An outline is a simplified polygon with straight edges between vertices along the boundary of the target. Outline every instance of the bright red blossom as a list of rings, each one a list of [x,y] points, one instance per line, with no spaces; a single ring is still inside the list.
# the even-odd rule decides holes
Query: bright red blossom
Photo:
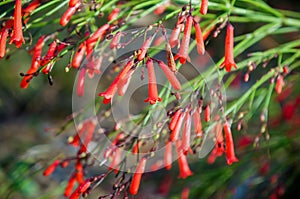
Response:
[[[156,101],[161,101],[162,99],[158,97],[158,93],[157,89],[156,78],[155,74],[153,61],[152,59],[148,59],[146,65],[147,65],[148,73],[148,98],[145,100],[143,101],[148,102],[152,105],[156,103]]]
[[[230,126],[227,121],[224,125],[225,138],[226,142],[226,148],[225,152],[226,154],[227,164],[230,165],[235,162],[238,162],[238,160],[235,155],[234,149],[234,145],[231,131]]]
[[[193,17],[188,15],[186,24],[185,26],[184,33],[180,49],[178,53],[178,54],[175,55],[174,58],[176,61],[179,57],[180,59],[180,63],[183,64],[187,61],[185,60],[188,59],[188,51],[190,39],[192,25],[193,21]]]
[[[21,47],[23,43],[25,43],[23,36],[22,27],[22,0],[16,0],[15,6],[14,17],[14,27],[12,36],[9,43],[11,44],[14,43],[17,48],[19,48]]]
[[[230,72],[232,67],[237,68],[237,66],[234,60],[233,47],[234,49],[234,27],[229,23],[228,22],[227,29],[225,43],[225,58],[224,62],[220,65],[220,69],[221,68],[225,67],[226,71],[229,72]]]
[[[132,195],[136,195],[138,192],[140,184],[141,178],[145,170],[146,164],[146,160],[148,160],[144,157],[145,158],[142,158],[137,166],[136,170],[133,176],[131,184],[129,190]]]

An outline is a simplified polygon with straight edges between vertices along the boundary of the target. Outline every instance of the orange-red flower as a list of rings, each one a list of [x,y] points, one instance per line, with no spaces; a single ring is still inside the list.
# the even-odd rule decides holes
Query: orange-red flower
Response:
[[[32,59],[31,66],[27,72],[28,75],[23,77],[23,78],[20,84],[21,88],[27,88],[31,79],[33,78],[33,74],[37,71],[40,65],[40,60],[39,60],[41,56],[42,50],[44,43],[45,36],[41,36],[38,40],[38,41],[35,47],[34,48],[34,53]]]
[[[77,86],[76,93],[79,97],[84,95],[84,87],[85,79],[86,67],[85,69],[84,67],[80,69],[79,78],[78,76]]]
[[[189,148],[190,150],[190,145],[191,129],[191,122],[192,124],[191,118],[191,114],[189,111],[187,114],[186,112],[184,127],[182,137],[182,145],[181,147],[184,154],[185,155],[187,155]]]
[[[194,125],[196,136],[201,137],[203,133],[202,128],[202,124],[200,114],[200,108],[198,108],[194,111],[193,115],[194,123]]]
[[[199,23],[194,20],[195,35],[197,47],[197,50],[200,55],[203,55],[205,52],[205,50],[203,38],[201,29]]]
[[[60,164],[60,161],[58,160],[56,160],[44,170],[43,174],[44,176],[48,176],[52,174],[55,170],[58,165]]]
[[[139,51],[138,57],[137,58],[139,61],[145,58],[145,56],[151,44],[153,37],[151,36],[149,36],[145,41]]]
[[[136,195],[138,192],[140,184],[141,178],[145,170],[146,164],[146,160],[147,160],[144,156],[140,161],[137,167],[133,177],[132,180],[129,190],[132,195]]]
[[[185,112],[180,112],[180,115],[176,122],[176,124],[174,128],[171,132],[170,136],[169,140],[170,138],[170,141],[174,141],[178,140],[179,135],[181,127],[182,127],[183,121],[185,117],[186,112],[185,114]]]
[[[207,105],[204,110],[204,121],[209,122],[210,120],[210,107],[211,106]]]
[[[228,22],[227,28],[225,44],[225,58],[224,62],[220,65],[220,69],[221,68],[225,67],[226,71],[229,72],[230,72],[232,67],[237,68],[237,66],[234,60],[233,47],[234,49],[234,27],[229,23]]]
[[[27,23],[29,19],[29,15],[40,5],[40,0],[35,0],[31,2],[27,7],[22,9],[22,15],[25,19],[24,20],[25,25]]]
[[[106,104],[110,102],[112,98],[115,94],[118,88],[118,86],[119,82],[123,79],[132,67],[134,62],[133,62],[132,58],[131,60],[129,60],[122,70],[115,79],[106,91],[104,92],[99,93],[98,95],[104,97],[104,101],[102,102]]]
[[[279,94],[282,92],[282,88],[284,84],[284,80],[282,75],[278,75],[276,82],[275,89],[276,93]]]
[[[180,59],[180,63],[183,64],[187,61],[185,60],[188,59],[188,54],[190,38],[191,31],[193,20],[192,16],[188,16],[187,19],[184,31],[184,35],[183,36],[182,41],[179,52],[174,57],[174,58],[176,61],[179,57]]]
[[[120,31],[118,31],[114,36],[111,41],[110,46],[111,49],[118,48],[120,44],[119,44],[121,37],[122,32]]]
[[[73,7],[77,5],[81,0],[70,0],[69,3],[69,7]]]
[[[200,12],[203,16],[204,15],[207,13],[208,7],[208,0],[202,0],[200,8]]]
[[[14,27],[11,39],[10,40],[10,44],[14,43],[17,48],[19,48],[21,47],[23,43],[25,43],[23,36],[22,27],[22,0],[16,0],[14,14]]]
[[[164,165],[167,170],[170,170],[172,166],[172,142],[168,141],[166,144],[165,148],[164,159]]]
[[[238,162],[238,160],[235,155],[234,149],[234,145],[231,131],[230,126],[227,121],[224,125],[225,138],[226,142],[226,148],[225,152],[226,154],[227,164],[230,165],[235,162]]]
[[[86,41],[85,41],[81,43],[76,52],[74,55],[72,62],[72,67],[77,68],[79,68],[82,61],[86,52]]]
[[[177,141],[176,144],[178,158],[178,162],[180,174],[179,174],[178,178],[180,178],[184,179],[194,174],[193,173],[191,170],[190,170],[186,156],[182,154],[181,145],[181,141]]]
[[[143,101],[148,102],[152,105],[156,103],[157,101],[161,101],[162,99],[158,97],[158,95],[156,79],[154,68],[153,60],[149,58],[146,63],[148,71],[148,98]]]
[[[169,81],[175,90],[179,90],[181,89],[181,85],[176,76],[175,77],[175,73],[172,71],[171,70],[163,61],[158,61],[158,63],[161,69],[162,69],[166,76]]]
[[[73,15],[74,15],[76,11],[79,7],[81,3],[77,3],[75,6],[71,7],[68,8],[64,13],[60,20],[60,25],[62,26],[66,26],[70,20]]]
[[[0,35],[0,58],[3,58],[5,56],[6,52],[6,41],[8,36],[9,30],[7,28],[3,28],[3,30],[1,30]]]

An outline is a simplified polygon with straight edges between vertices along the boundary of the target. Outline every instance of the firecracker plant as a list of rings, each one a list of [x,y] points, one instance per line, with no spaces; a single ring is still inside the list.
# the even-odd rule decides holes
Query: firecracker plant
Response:
[[[27,70],[20,73],[20,89],[26,89],[46,76],[51,86],[55,86],[55,75],[65,76],[71,70],[78,71],[77,79],[73,86],[77,99],[85,98],[90,89],[87,82],[100,76],[104,79],[97,88],[95,99],[90,100],[95,103],[95,114],[89,117],[83,116],[87,106],[73,113],[64,126],[50,132],[55,136],[68,131],[68,127],[76,120],[76,131],[65,141],[77,151],[73,156],[58,154],[43,170],[43,176],[50,176],[60,167],[72,172],[66,180],[63,195],[71,199],[85,197],[112,198],[129,198],[137,194],[144,198],[139,190],[146,181],[144,175],[149,179],[146,172],[161,172],[178,166],[179,174],[170,173],[162,180],[166,186],[160,190],[162,194],[168,194],[172,183],[178,178],[186,180],[179,181],[178,187],[182,187],[181,198],[205,198],[218,193],[215,189],[202,182],[197,185],[197,167],[190,167],[189,162],[193,165],[199,163],[199,157],[205,157],[207,161],[200,163],[212,168],[218,159],[225,166],[224,175],[218,170],[211,181],[217,187],[227,183],[233,169],[243,165],[243,158],[248,159],[244,149],[250,147],[262,149],[267,153],[266,146],[279,146],[278,141],[272,141],[271,130],[283,120],[290,122],[291,131],[299,126],[299,110],[300,96],[297,92],[297,80],[300,52],[300,13],[273,8],[262,0],[194,0],[190,1],[178,0],[119,1],[115,0],[5,0],[0,2],[1,14],[0,48],[1,68],[6,59],[13,59],[17,50],[25,49],[33,59]],[[139,128],[131,128],[127,120],[111,122],[113,113],[114,98],[122,99],[136,74],[147,86],[148,94],[136,106],[143,104],[148,108],[133,117]],[[184,81],[180,77],[180,73],[190,70],[189,63],[198,63],[195,67],[207,66],[197,75]],[[92,193],[114,175],[112,189],[96,196]],[[151,137],[142,136],[142,127],[149,123],[150,119],[154,114],[158,120],[148,131],[152,133]],[[119,57],[113,57],[121,49],[125,49],[137,39],[141,39],[136,49]],[[280,184],[266,194],[275,199],[283,194],[283,185]],[[281,103],[282,114],[279,119],[272,112],[275,103]],[[272,38],[275,44],[267,47],[256,46],[267,38]],[[262,161],[260,169],[262,173],[271,165],[268,159]],[[168,80],[162,88],[157,81],[158,73]],[[67,57],[69,61],[68,65],[58,68],[60,60]],[[135,30],[139,21],[147,18],[151,19],[143,22],[144,27]],[[101,167],[101,172],[91,175],[89,169]],[[234,94],[242,85],[246,85],[246,89],[239,95]],[[107,137],[110,141],[108,145],[101,145],[103,136]],[[215,63],[200,58],[209,55]],[[159,149],[163,151],[160,159],[156,153]],[[213,86],[206,83],[214,78]],[[161,105],[166,112],[158,112]],[[254,122],[260,129],[250,126]],[[53,76],[52,70],[60,71]],[[173,189],[173,194],[179,196],[177,191]],[[124,127],[131,130],[124,133]],[[110,62],[109,66],[104,66],[106,62]],[[98,125],[106,122],[110,125]]]

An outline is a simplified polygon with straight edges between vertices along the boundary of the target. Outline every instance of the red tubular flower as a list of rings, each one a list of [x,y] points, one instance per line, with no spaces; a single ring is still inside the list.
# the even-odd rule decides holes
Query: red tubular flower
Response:
[[[172,131],[169,139],[171,140],[169,141],[176,141],[178,139],[180,130],[186,113],[185,112],[181,112],[179,117],[173,130]]]
[[[200,108],[197,108],[194,112],[193,114],[194,124],[196,136],[201,137],[203,133],[202,128],[202,124],[200,114]]]
[[[148,98],[143,102],[148,102],[152,105],[156,103],[156,101],[161,101],[162,99],[158,97],[158,94],[156,80],[154,68],[153,61],[152,59],[148,59],[146,65],[147,65],[148,73]]]
[[[210,109],[209,105],[207,105],[204,110],[204,120],[207,122],[211,121],[210,120]]]
[[[140,184],[141,178],[145,170],[146,162],[147,159],[144,156],[140,161],[138,165],[137,166],[136,170],[132,179],[131,185],[130,186],[129,191],[132,195],[136,195],[138,192]]]
[[[14,43],[17,48],[20,48],[22,45],[22,43],[25,43],[23,36],[22,27],[22,17],[21,13],[22,5],[22,0],[16,0],[14,14],[14,28],[12,36],[9,43],[11,44]]]
[[[35,0],[31,2],[27,7],[22,9],[22,16],[25,17],[24,22],[26,24],[28,22],[29,18],[28,16],[40,5],[40,0]]]
[[[69,3],[69,7],[73,7],[77,5],[80,1],[81,0],[70,0]]]
[[[166,76],[169,81],[175,90],[179,90],[181,89],[181,85],[174,73],[175,72],[172,72],[168,66],[162,61],[158,61],[158,63],[161,69],[162,69]]]
[[[31,74],[36,73],[40,65],[39,62],[40,62],[39,60],[41,56],[42,50],[44,43],[45,36],[41,36],[38,40],[38,41],[35,47],[34,48],[34,53],[32,59],[31,67],[30,68],[27,72],[27,74]],[[33,75],[28,75],[30,76],[24,76],[20,84],[20,87],[24,89],[28,87],[30,81],[33,77]]]
[[[165,36],[163,35],[161,36],[156,39],[155,40],[153,43],[154,46],[160,46],[165,40]]]
[[[152,36],[149,36],[143,44],[141,48],[140,47],[140,51],[137,58],[139,61],[145,58],[145,56],[149,48],[153,38]]]
[[[80,5],[82,3],[79,3],[75,5],[76,6],[70,7],[64,12],[64,13],[60,20],[60,25],[62,26],[66,26],[70,20],[72,16],[73,16]]]
[[[164,12],[169,5],[171,3],[168,2],[163,4],[162,4],[157,7],[154,11],[154,12],[155,15],[159,15],[163,13],[164,13]]]
[[[187,187],[186,187],[182,190],[180,199],[188,199],[189,197],[190,189]]]
[[[282,88],[284,84],[283,76],[282,75],[278,75],[276,82],[275,89],[276,93],[279,94],[282,92]]]
[[[169,40],[169,45],[170,43],[171,48],[173,48],[179,44],[179,38],[180,34],[183,24],[176,24],[175,28],[173,30]]]
[[[140,147],[142,146],[142,142],[141,141],[137,141],[137,143],[133,146],[132,151],[133,154],[138,154],[139,150],[140,152]]]
[[[202,0],[200,9],[200,13],[203,15],[205,15],[207,13],[208,7],[208,0]]]
[[[170,130],[174,130],[174,129],[176,125],[180,115],[181,115],[182,111],[182,109],[178,109],[173,116],[170,122],[169,128]]]
[[[166,44],[167,59],[168,63],[168,67],[169,67],[171,71],[176,72],[177,72],[176,64],[174,59],[173,54],[171,50],[171,47],[169,43]]]
[[[72,67],[75,68],[79,68],[82,61],[84,57],[84,55],[86,52],[86,43],[85,41],[81,43],[78,49],[74,55],[72,62]]]
[[[91,184],[91,180],[89,179],[85,180],[84,182],[80,184],[78,188],[78,192],[81,193],[85,192],[90,186]]]
[[[125,76],[118,84],[118,94],[119,96],[123,96],[126,92],[128,88],[130,81],[134,72],[133,68],[132,70],[129,71]]]
[[[74,174],[73,173],[69,180],[64,192],[64,196],[67,197],[69,197],[70,196],[72,192],[76,182],[76,178]]]
[[[115,79],[106,91],[104,92],[99,93],[98,95],[103,97],[105,98],[103,102],[106,104],[110,102],[112,97],[113,97],[116,92],[117,91],[119,82],[123,79],[132,67],[134,62],[132,61],[134,60],[129,60],[122,70]]]
[[[227,72],[230,72],[232,67],[236,68],[237,70],[237,66],[234,60],[233,47],[234,49],[234,27],[229,23],[228,22],[226,35],[225,48],[225,59],[223,63],[220,66],[221,70],[224,66]]]
[[[106,25],[101,26],[98,30],[94,32],[92,36],[89,37],[91,38],[88,38],[86,42],[87,44],[87,53],[89,54],[90,51],[94,46],[97,42],[99,40],[103,39],[104,36],[109,27],[109,24],[104,24]]]
[[[53,41],[50,45],[48,50],[46,54],[43,58],[40,63],[41,66],[45,66],[47,63],[47,66],[41,71],[45,74],[47,74],[51,71],[53,64],[52,62],[51,64],[51,61],[55,56],[56,51],[57,47],[57,45],[56,41]]]
[[[111,49],[118,48],[120,44],[119,43],[121,38],[121,34],[122,34],[120,31],[116,33],[112,39],[111,44],[110,42],[110,47]]]
[[[0,58],[3,58],[5,56],[6,52],[6,42],[8,35],[8,30],[7,28],[3,28],[3,30],[1,30],[0,35]]]
[[[235,155],[234,149],[234,145],[231,131],[230,126],[227,121],[224,125],[224,129],[226,142],[226,149],[225,153],[226,153],[227,164],[230,165],[234,162],[238,162],[238,160]]]
[[[121,10],[120,8],[114,8],[110,14],[109,14],[108,18],[108,22],[115,20],[118,16]]]
[[[166,144],[165,148],[164,159],[164,165],[167,170],[170,170],[172,166],[172,142],[168,141]]]
[[[180,173],[178,177],[179,178],[184,179],[194,174],[193,173],[191,170],[190,170],[186,156],[182,154],[181,148],[180,145],[181,147],[181,142],[179,141],[177,141],[176,144],[178,159],[179,169]]]
[[[60,161],[58,160],[56,160],[44,170],[43,174],[44,176],[48,176],[52,174],[55,170],[58,165],[60,164]]]
[[[77,83],[77,87],[76,92],[79,97],[83,96],[84,94],[84,88],[85,78],[86,68],[81,68],[80,71]]]
[[[184,127],[182,138],[182,143],[181,147],[183,151],[184,155],[187,155],[188,151],[190,148],[190,142],[191,126],[191,116],[189,111],[187,114],[186,112]]]
[[[205,52],[204,42],[201,29],[199,24],[195,21],[194,22],[195,33],[197,48],[197,50],[200,55],[203,55]]]
[[[188,16],[184,31],[184,35],[182,39],[182,41],[179,52],[174,57],[174,58],[176,61],[179,57],[180,59],[180,63],[183,64],[185,63],[187,58],[188,58],[188,51],[190,39],[191,30],[192,26],[193,20],[192,16]]]

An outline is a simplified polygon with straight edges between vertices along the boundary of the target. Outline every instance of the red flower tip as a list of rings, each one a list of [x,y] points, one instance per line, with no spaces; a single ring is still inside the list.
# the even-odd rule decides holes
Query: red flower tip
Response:
[[[73,7],[77,5],[80,1],[81,0],[70,0],[69,3],[69,7]]]
[[[105,104],[110,103],[110,102],[112,98],[115,94],[122,79],[124,79],[129,71],[132,67],[134,62],[132,61],[134,60],[129,60],[122,70],[115,79],[106,91],[104,92],[99,93],[98,95],[104,97],[103,103]]]
[[[58,160],[56,160],[44,170],[43,174],[44,176],[48,176],[52,174],[55,170],[58,165],[60,164],[60,161]]]
[[[112,21],[114,21],[118,16],[121,10],[120,8],[114,8],[110,14],[109,14],[108,18],[107,18],[109,22]]]
[[[279,94],[282,92],[282,88],[284,84],[284,80],[282,75],[278,75],[276,82],[275,89],[276,93]]]
[[[171,71],[171,70],[163,61],[159,61],[158,63],[160,67],[163,71],[169,81],[175,90],[179,90],[181,89],[181,85],[176,76],[175,77],[175,73]]]
[[[73,190],[74,186],[76,182],[76,178],[74,174],[70,177],[70,178],[64,192],[64,196],[67,197],[69,197],[71,194]]]
[[[138,192],[140,184],[141,178],[145,170],[146,162],[147,159],[144,156],[140,161],[138,165],[137,166],[136,170],[132,179],[131,185],[130,186],[129,191],[132,195],[136,195]]]
[[[185,118],[185,114],[187,113],[184,112],[180,112],[180,114],[179,118],[178,118],[175,126],[171,133],[170,138],[169,137],[170,141],[174,141],[178,140],[180,130],[182,126],[184,118]]]
[[[168,141],[166,144],[165,148],[164,159],[164,164],[166,169],[169,170],[171,169],[172,165],[172,142]]]
[[[170,46],[173,48],[178,45],[179,41],[179,38],[181,30],[183,26],[183,24],[176,24],[175,28],[174,28],[170,37],[169,42]]]
[[[186,112],[184,127],[182,138],[182,143],[181,147],[183,151],[184,155],[188,155],[187,154],[190,148],[191,126],[191,115],[189,111],[187,114]]]
[[[12,36],[9,43],[11,44],[14,43],[17,48],[19,48],[21,47],[23,43],[25,43],[23,36],[22,27],[22,14],[21,16],[22,8],[22,0],[16,0],[14,14],[14,28]]]
[[[104,36],[107,30],[108,30],[110,26],[109,24],[105,24],[102,26],[89,37],[91,38],[88,38],[86,42],[87,44],[87,50],[88,54],[89,52],[94,46],[97,42],[99,40],[103,39]]]
[[[6,41],[8,36],[8,32],[9,32],[7,28],[3,28],[3,30],[1,30],[0,35],[0,58],[3,58],[5,56],[6,52]]]
[[[156,101],[161,101],[162,99],[158,97],[158,94],[156,80],[155,74],[153,61],[152,59],[148,59],[146,65],[147,65],[148,73],[148,98],[145,100],[143,101],[148,102],[152,105],[156,103]]]
[[[71,7],[68,8],[63,15],[60,20],[60,25],[62,26],[66,26],[70,20],[72,16],[73,16],[80,5],[82,3],[77,3],[75,6]]]
[[[202,0],[200,9],[200,13],[203,15],[205,15],[207,13],[208,7],[208,0]]]
[[[153,38],[152,36],[149,36],[143,44],[139,51],[138,57],[137,58],[139,61],[145,58],[145,56],[149,48]]]
[[[234,61],[234,56],[233,52],[234,44],[234,27],[229,23],[228,22],[227,28],[225,46],[225,57],[224,61],[220,66],[221,70],[224,66],[227,72],[230,72],[232,67],[236,68],[237,70],[237,66],[235,62]]]
[[[78,188],[78,192],[81,193],[85,192],[90,186],[91,184],[91,180],[89,179],[85,180],[84,182],[80,184]]]
[[[121,38],[121,34],[122,34],[120,31],[116,33],[112,39],[112,40],[110,44],[110,48],[112,49],[117,48],[119,48],[120,43],[119,45],[119,43]]]
[[[226,154],[227,164],[230,165],[235,162],[238,162],[238,160],[235,155],[234,149],[234,145],[231,131],[230,126],[227,121],[224,125],[225,138],[226,142],[226,148],[225,152]]]
[[[192,26],[193,20],[192,16],[188,16],[184,31],[184,35],[183,36],[182,41],[179,52],[174,57],[174,58],[176,61],[179,57],[180,59],[180,63],[183,64],[187,61],[185,60],[188,59],[188,51],[190,39],[191,30]]]
[[[84,57],[84,55],[86,52],[86,42],[84,41],[85,42],[81,43],[79,47],[78,48],[78,49],[74,55],[72,62],[72,67],[77,68],[79,68],[82,61]]]
[[[85,78],[86,68],[81,68],[80,71],[77,83],[77,87],[76,92],[79,97],[83,96],[84,94],[84,88]]]
[[[194,174],[193,173],[191,170],[190,170],[186,156],[182,154],[181,147],[180,148],[181,144],[181,141],[177,141],[176,144],[178,159],[179,169],[180,173],[178,177],[179,178],[184,179]]]
[[[201,29],[199,23],[194,20],[195,36],[196,38],[197,50],[200,55],[203,55],[205,52],[204,42]]]
[[[210,107],[211,106],[207,105],[204,110],[204,120],[207,122],[211,121],[210,120]]]
[[[198,108],[194,111],[193,115],[194,123],[195,132],[197,137],[201,137],[203,133],[202,128],[202,124],[200,114],[200,108]]]
[[[169,127],[170,130],[174,130],[174,129],[176,125],[180,115],[181,115],[182,109],[178,109],[173,116],[170,122]]]

